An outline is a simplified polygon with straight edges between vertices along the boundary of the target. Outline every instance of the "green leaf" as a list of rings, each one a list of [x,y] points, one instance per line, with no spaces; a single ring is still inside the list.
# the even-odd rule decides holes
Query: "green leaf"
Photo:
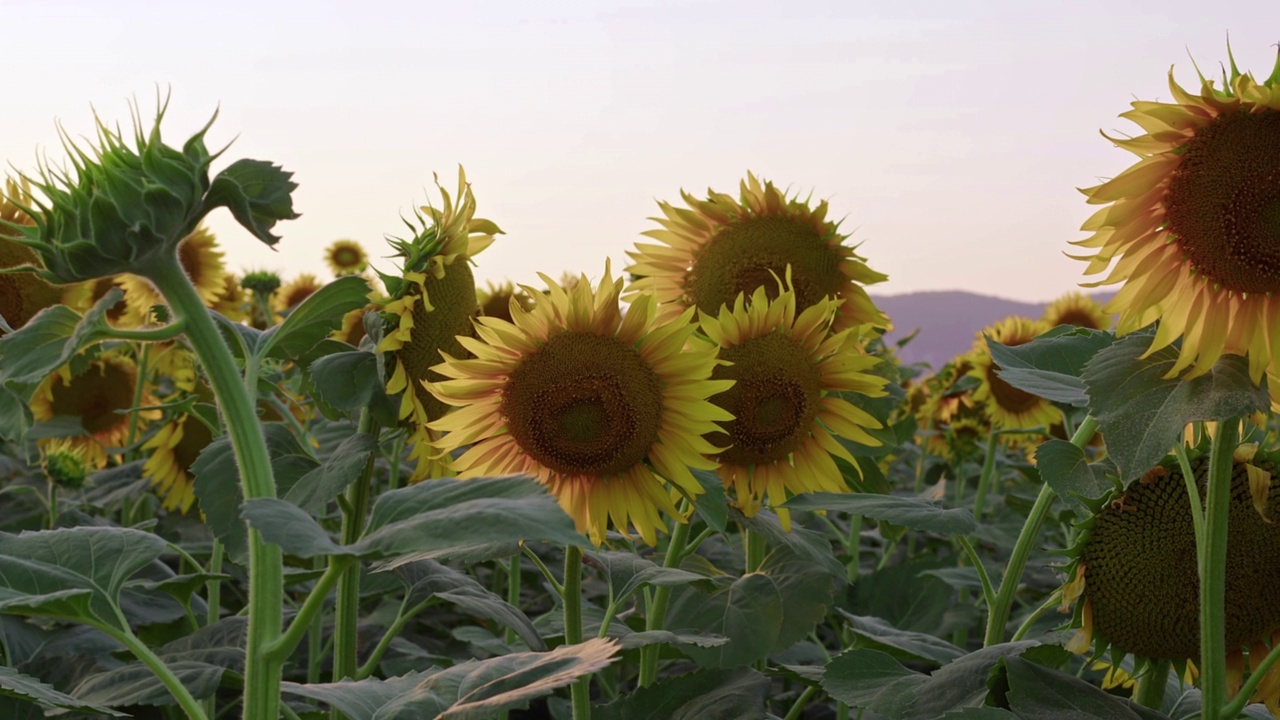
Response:
[[[61,692],[37,679],[23,674],[12,668],[0,666],[0,694],[34,702],[49,710],[55,708],[122,717],[126,715],[106,707],[81,700]]]
[[[1099,718],[1118,720],[1158,720],[1165,718],[1163,714],[1110,694],[1081,679],[1017,657],[1009,657],[1004,661],[1009,683],[1008,701],[1010,708],[1022,720],[1039,720],[1043,718],[1058,720],[1095,720]]]
[[[21,397],[7,387],[0,385],[0,440],[16,443],[22,440],[33,425],[33,416],[29,406]]]
[[[307,512],[291,502],[277,498],[257,498],[242,504],[241,516],[248,524],[258,530],[266,542],[279,545],[286,554],[304,558],[337,555],[355,555],[354,551],[335,542],[327,531]]]
[[[618,636],[621,648],[626,651],[656,644],[667,644],[675,646],[684,646],[689,645],[705,648],[717,647],[728,643],[729,639],[723,636],[698,633],[677,633],[665,630],[658,630],[631,632],[625,629],[625,625],[615,622],[610,628],[609,632],[610,636]],[[599,623],[594,623],[596,633],[599,628]]]
[[[918,688],[927,680],[927,676],[908,669],[888,654],[874,650],[854,649],[842,653],[828,662],[821,686],[831,697],[852,707],[871,710],[889,717],[901,717],[913,701]]]
[[[964,650],[944,640],[928,634],[897,629],[883,619],[870,616],[859,616],[840,610],[847,621],[850,629],[858,638],[858,647],[865,647],[887,653],[899,660],[927,660],[942,666],[964,655]]]
[[[541,651],[546,650],[544,642],[534,626],[524,612],[482,586],[479,582],[470,576],[431,560],[423,560],[397,566],[394,571],[406,588],[406,605],[413,606],[434,596],[455,604],[461,610],[475,616],[493,620],[514,631],[530,650]]]
[[[1243,416],[1270,407],[1267,389],[1252,384],[1249,376],[1247,359],[1233,355],[1225,355],[1204,375],[1191,379],[1163,379],[1177,359],[1178,350],[1168,346],[1142,359],[1152,341],[1148,334],[1129,335],[1099,352],[1087,366],[1084,376],[1089,395],[1091,412],[1098,421],[1107,442],[1108,453],[1121,471],[1121,483],[1137,478],[1158,463],[1180,439],[1186,425],[1194,421],[1211,421]]]
[[[313,513],[321,513],[327,504],[341,493],[360,476],[373,453],[377,451],[375,438],[365,433],[358,433],[346,438],[322,465],[310,471],[290,488],[284,499]]]
[[[290,180],[292,174],[267,161],[241,159],[231,164],[214,178],[204,199],[204,209],[206,213],[218,207],[227,207],[242,226],[265,244],[273,247],[280,238],[270,232],[277,221],[298,218],[298,214],[293,211],[291,193],[298,185]]]
[[[728,586],[709,595],[693,587],[678,588],[672,593],[666,626],[674,631],[721,635],[728,638],[729,642],[713,648],[688,647],[683,651],[701,666],[711,668],[737,667],[751,664],[767,656],[777,643],[783,618],[783,601],[775,581],[766,575],[754,573],[738,579]]]
[[[1059,326],[1027,343],[1012,348],[986,338],[1000,378],[1014,387],[1049,400],[1082,407],[1089,403],[1081,377],[1088,362],[1094,355],[1115,341],[1115,334],[1084,328]]]
[[[77,527],[18,534],[0,533],[0,610],[19,614],[56,617],[125,630],[118,615],[120,594],[125,582],[137,571],[158,558],[166,549],[166,541],[152,534],[136,530],[112,527]]]
[[[707,583],[706,577],[676,568],[666,568],[631,553],[609,551],[585,552],[586,561],[595,565],[603,572],[610,586],[613,602],[621,602],[637,590],[644,586],[671,587],[698,582]]]
[[[1036,465],[1042,479],[1053,489],[1055,493],[1069,504],[1079,517],[1087,517],[1092,512],[1084,501],[1099,498],[1113,488],[1113,484],[1104,477],[1097,476],[1090,466],[1082,448],[1063,440],[1051,439],[1044,442],[1036,448]]]
[[[932,720],[954,709],[965,706],[980,706],[986,698],[989,690],[988,681],[993,671],[1003,659],[1016,656],[1028,649],[1040,644],[1036,641],[1021,641],[990,646],[968,654],[934,671],[927,681],[920,686],[918,698],[912,703],[910,717],[922,720]]]
[[[769,546],[774,547],[785,546],[797,555],[820,565],[834,576],[844,578],[847,572],[846,568],[834,554],[830,540],[824,535],[793,524],[789,532],[783,529],[776,515],[769,511],[762,510],[749,519],[734,510],[732,515],[740,524],[764,538]]]
[[[405,675],[383,679],[374,678],[358,681],[345,680],[334,683],[302,684],[287,682],[282,683],[282,692],[328,704],[352,720],[372,720],[381,708],[399,696],[412,692],[437,671],[411,672]]]
[[[599,720],[701,720],[712,718],[719,720],[757,720],[765,715],[765,703],[770,687],[770,679],[751,668],[700,670],[678,677],[661,680],[650,687],[638,689],[631,695],[594,709],[593,716]]]
[[[81,349],[104,339],[109,331],[105,315],[123,296],[122,290],[112,287],[83,317],[63,304],[43,309],[18,331],[0,338],[0,384],[12,389],[25,401],[30,399],[30,395],[36,384],[63,365]]]
[[[203,449],[189,470],[194,477],[194,491],[211,530],[223,544],[229,558],[236,563],[243,564],[248,560],[248,539],[244,524],[238,515],[242,497],[238,470],[229,436],[225,436],[215,440]]]
[[[779,547],[770,552],[758,571],[772,579],[782,601],[782,621],[778,628],[778,633],[771,651],[780,652],[803,640],[823,621],[835,595],[837,579],[824,566],[799,556],[787,547]]]
[[[264,334],[258,352],[265,357],[296,360],[340,327],[344,314],[367,305],[369,290],[367,281],[357,275],[348,275],[331,282],[310,295],[290,313],[284,322],[267,330]]]
[[[709,527],[718,532],[722,532],[727,528],[729,513],[727,499],[724,490],[722,481],[715,471],[710,471],[692,468],[691,472],[703,488],[705,492],[696,498],[695,507],[698,514]]]
[[[846,493],[812,493],[799,495],[788,500],[783,506],[793,510],[831,510],[845,512],[918,530],[929,531],[947,535],[965,535],[975,531],[977,523],[968,509],[957,508],[945,509],[938,502],[916,497]]]

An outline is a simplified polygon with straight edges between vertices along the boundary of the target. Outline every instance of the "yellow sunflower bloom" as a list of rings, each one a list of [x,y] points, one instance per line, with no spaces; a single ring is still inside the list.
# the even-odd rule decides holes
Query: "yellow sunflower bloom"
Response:
[[[162,498],[162,506],[167,510],[187,513],[195,501],[194,482],[190,469],[200,454],[214,439],[212,431],[200,420],[189,415],[183,415],[162,426],[142,447],[142,451],[151,451],[143,466],[143,477],[150,479],[152,486]]]
[[[70,304],[67,299],[79,286],[64,286],[51,284],[33,273],[0,274],[0,315],[14,330],[19,329],[41,310],[59,304]],[[29,225],[33,222],[17,204],[28,205],[31,201],[26,181],[20,184],[8,178],[4,191],[0,193],[0,220],[20,225]],[[41,263],[33,251],[7,237],[9,231],[0,224],[0,269],[28,265],[39,267]]]
[[[660,306],[660,321],[680,315],[686,307],[696,307],[707,314],[717,314],[722,306],[732,306],[739,294],[751,295],[761,286],[774,298],[778,290],[774,278],[783,275],[790,265],[799,313],[830,295],[842,300],[834,327],[837,331],[865,324],[890,329],[889,319],[876,307],[862,286],[886,280],[887,276],[874,271],[844,241],[848,238],[838,231],[839,223],[827,220],[828,204],[825,200],[813,207],[806,201],[788,197],[770,182],[762,183],[750,172],[740,187],[740,200],[709,190],[707,201],[682,191],[688,210],[660,202],[663,218],[652,218],[663,227],[642,233],[662,244],[638,243],[636,250],[627,252],[635,262],[626,270],[639,278],[628,289],[627,299],[646,293],[653,294]]]
[[[326,263],[336,276],[341,276],[361,273],[368,267],[368,256],[360,244],[352,240],[344,240],[336,241],[326,248],[324,258]]]
[[[1147,133],[1134,138],[1108,139],[1142,159],[1109,182],[1082,190],[1090,204],[1104,205],[1081,228],[1094,234],[1074,243],[1094,253],[1075,258],[1088,261],[1086,274],[1110,273],[1092,286],[1124,283],[1104,310],[1119,315],[1117,333],[1125,334],[1160,320],[1149,351],[1153,352],[1183,338],[1170,378],[1191,367],[1190,376],[1203,374],[1225,353],[1248,354],[1253,381],[1257,382],[1280,355],[1280,334],[1273,331],[1280,320],[1280,258],[1274,246],[1280,232],[1280,68],[1280,58],[1270,77],[1261,83],[1237,70],[1233,59],[1221,89],[1202,77],[1199,96],[1185,90],[1169,75],[1173,103],[1135,101],[1124,116]]]
[[[1048,305],[1041,319],[1049,329],[1061,325],[1069,325],[1103,331],[1111,329],[1111,317],[1103,311],[1102,306],[1092,298],[1080,292],[1070,292],[1058,298]]]
[[[119,448],[127,439],[136,386],[139,381],[136,363],[119,354],[107,354],[92,360],[80,375],[73,375],[70,365],[64,366],[44,380],[31,398],[30,405],[35,420],[40,423],[64,416],[77,418],[87,434],[73,437],[68,440],[82,449],[89,464],[96,469],[106,465],[108,448]],[[153,404],[154,400],[144,391],[142,406]],[[155,417],[153,411],[140,413],[143,418]]]
[[[993,361],[985,337],[1012,348],[1030,341],[1050,329],[1041,321],[1034,321],[1020,317],[1009,317],[985,328],[978,334],[968,359],[973,368],[968,374],[980,382],[973,394],[975,402],[983,403],[994,427],[1001,429],[1046,427],[1058,420],[1061,415],[1049,401],[1013,387],[998,376],[999,366]]]
[[[1103,654],[1108,649],[1143,660],[1164,659],[1191,667],[1200,654],[1198,574],[1194,524],[1181,469],[1175,459],[1170,459],[1102,502],[1070,554],[1069,578],[1063,589],[1063,610],[1075,605],[1072,625],[1078,629],[1066,647],[1073,652]],[[1280,493],[1255,493],[1256,477],[1280,472],[1277,456],[1243,445],[1234,459],[1228,529],[1225,623],[1229,686],[1238,690],[1248,667],[1262,658],[1280,639],[1280,604],[1275,603],[1275,588],[1280,586],[1280,525],[1270,520],[1280,514]],[[1251,699],[1266,704],[1274,716],[1280,717],[1280,668],[1271,669]],[[1202,494],[1208,473],[1208,455],[1192,456],[1190,464]]]
[[[111,326],[122,328],[136,328],[142,323],[129,312],[129,290],[120,282],[125,276],[107,276],[68,287],[63,303],[79,312],[84,313],[105,296],[110,289],[118,287],[123,291],[125,296],[106,312],[106,319]],[[149,293],[155,292],[148,284],[145,289]]]
[[[603,543],[609,524],[627,536],[629,525],[651,546],[665,525],[659,512],[679,518],[672,491],[690,498],[704,491],[688,468],[715,469],[706,455],[718,451],[703,436],[719,431],[715,423],[731,417],[706,399],[730,387],[731,381],[709,379],[717,362],[714,348],[705,343],[689,344],[695,330],[692,308],[672,322],[656,326],[654,299],[642,295],[623,313],[618,305],[623,282],[612,278],[608,269],[596,289],[584,277],[570,293],[544,274],[549,293],[528,312],[512,304],[513,321],[480,317],[475,326],[478,337],[460,339],[476,359],[457,359],[447,354],[435,370],[451,379],[427,385],[439,400],[459,408],[430,425],[445,434],[436,444],[445,452],[471,447],[452,463],[462,478],[514,473],[531,475],[546,486],[576,523],[597,544]]]
[[[385,388],[390,395],[401,394],[399,418],[411,428],[409,459],[417,461],[411,482],[448,473],[448,465],[437,461],[431,448],[434,433],[427,424],[443,416],[450,406],[432,396],[425,383],[446,379],[433,369],[445,353],[458,358],[467,356],[458,336],[473,336],[472,319],[477,313],[477,299],[470,259],[490,245],[501,230],[491,221],[474,217],[476,202],[464,172],[460,167],[455,204],[449,193],[436,181],[444,201],[441,209],[426,206],[420,209],[430,217],[433,225],[423,228],[409,241],[391,239],[403,262],[402,276],[381,275],[391,296],[382,309],[385,314],[395,318],[377,349],[395,355],[395,369]]]
[[[234,322],[240,322],[250,318],[250,313],[248,307],[249,300],[244,289],[235,275],[229,273],[225,278],[224,290],[217,296],[212,304],[211,308]]]
[[[865,430],[883,427],[876,418],[842,398],[838,393],[856,393],[873,397],[885,395],[887,380],[864,372],[881,361],[859,349],[859,336],[854,328],[831,331],[841,301],[825,298],[799,312],[796,293],[788,286],[771,300],[763,286],[755,289],[749,301],[740,293],[732,309],[723,306],[718,316],[701,315],[701,330],[720,348],[719,357],[728,363],[716,368],[712,378],[734,382],[732,388],[711,400],[733,417],[722,432],[708,436],[711,443],[728,448],[718,454],[718,473],[727,488],[733,489],[743,514],[751,517],[766,503],[775,507],[783,526],[790,529],[790,511],[778,506],[795,494],[814,492],[845,492],[849,488],[831,455],[841,457],[857,468],[856,460],[832,435],[873,446],[881,444]]]
[[[271,309],[278,316],[284,317],[323,286],[315,275],[308,273],[301,273],[292,280],[282,285],[271,296]]]
[[[178,247],[179,262],[207,307],[213,306],[225,290],[227,274],[223,260],[224,254],[218,248],[215,236],[205,226],[201,226],[181,241]],[[125,274],[118,276],[116,282],[124,289],[126,303],[125,322],[134,326],[146,323],[152,307],[164,303],[164,299],[149,281],[137,275]]]

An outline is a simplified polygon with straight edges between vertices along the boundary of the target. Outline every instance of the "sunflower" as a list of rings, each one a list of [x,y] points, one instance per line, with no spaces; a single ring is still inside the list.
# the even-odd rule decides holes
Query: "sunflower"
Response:
[[[707,200],[700,200],[685,191],[681,193],[689,209],[675,207],[666,202],[658,203],[665,217],[652,219],[663,227],[642,233],[662,244],[638,243],[636,250],[627,252],[635,262],[627,270],[638,278],[629,288],[627,298],[651,292],[660,304],[660,321],[677,316],[687,307],[696,307],[706,314],[717,314],[722,306],[732,306],[739,294],[750,296],[761,286],[774,298],[778,290],[773,278],[784,274],[791,266],[798,313],[831,295],[843,300],[834,323],[836,331],[864,324],[890,329],[890,321],[874,304],[861,285],[887,280],[887,276],[870,269],[838,230],[839,223],[827,220],[828,205],[826,200],[811,208],[809,202],[787,197],[769,181],[763,184],[750,172],[740,186],[740,200],[709,190]]]
[[[350,311],[344,314],[341,326],[329,335],[333,339],[338,340],[358,348],[366,335],[364,317],[368,312],[380,309],[382,300],[374,289],[369,288],[370,304]]]
[[[734,382],[733,387],[712,400],[735,419],[727,423],[724,432],[708,435],[709,442],[727,449],[718,454],[718,473],[727,488],[732,488],[745,515],[753,516],[765,502],[774,506],[785,528],[790,526],[789,512],[780,506],[792,495],[811,492],[843,492],[849,489],[831,455],[842,458],[857,468],[856,460],[832,435],[872,446],[881,444],[865,430],[883,427],[879,420],[842,397],[839,393],[855,393],[869,397],[884,396],[887,380],[864,372],[880,360],[859,350],[857,329],[831,330],[841,301],[825,297],[798,313],[798,297],[789,284],[770,299],[764,286],[755,289],[749,300],[740,293],[731,311],[726,305],[716,318],[702,313],[701,330],[720,348],[719,357],[727,363],[716,368],[712,378]]]
[[[1174,103],[1137,101],[1122,116],[1138,124],[1147,134],[1111,141],[1142,159],[1110,181],[1082,190],[1090,204],[1107,205],[1087,220],[1081,229],[1094,234],[1074,243],[1095,252],[1075,258],[1088,261],[1086,275],[1110,271],[1106,278],[1087,286],[1124,284],[1103,310],[1118,315],[1117,333],[1124,334],[1160,320],[1150,353],[1183,338],[1170,378],[1190,367],[1192,376],[1204,374],[1223,353],[1248,354],[1252,379],[1257,382],[1280,355],[1280,335],[1270,330],[1280,323],[1280,209],[1280,57],[1270,77],[1261,83],[1238,71],[1232,58],[1230,77],[1224,72],[1222,89],[1202,76],[1199,96],[1189,93],[1168,76]]]
[[[77,287],[50,284],[34,273],[0,274],[0,315],[15,330],[22,327],[41,310],[64,302],[68,292]],[[25,181],[20,184],[8,178],[4,192],[0,194],[0,221],[23,225],[33,224],[30,218],[17,204],[27,205],[32,202]],[[40,267],[40,262],[34,252],[9,238],[7,229],[0,223],[0,268],[9,268],[26,265]]]
[[[315,275],[308,273],[301,273],[292,280],[280,286],[278,290],[271,295],[271,310],[281,317],[285,316],[323,286]]]
[[[1079,292],[1070,292],[1055,300],[1047,306],[1041,319],[1049,329],[1063,324],[1103,331],[1111,328],[1111,317],[1104,312],[1101,305],[1091,297]]]
[[[1063,610],[1075,604],[1073,624],[1077,629],[1067,648],[1082,654],[1093,644],[1095,657],[1103,654],[1107,648],[1145,660],[1162,659],[1190,665],[1200,656],[1199,589],[1194,526],[1182,473],[1177,462],[1171,458],[1122,490],[1097,502],[1095,515],[1084,523],[1080,542],[1073,548],[1068,581],[1064,586]],[[1280,513],[1280,494],[1265,492],[1272,476],[1280,471],[1279,455],[1259,452],[1256,445],[1242,445],[1235,453],[1228,532],[1225,620],[1229,686],[1238,691],[1247,664],[1260,660],[1280,638],[1280,604],[1275,603],[1275,588],[1280,586],[1280,525],[1273,521]],[[1252,700],[1265,702],[1274,715],[1280,716],[1280,667],[1266,677]],[[1208,472],[1208,456],[1192,452],[1191,467],[1202,493]]]
[[[730,387],[731,381],[709,379],[717,362],[714,348],[705,343],[689,344],[695,330],[692,308],[671,322],[658,326],[653,298],[641,295],[623,315],[618,303],[624,282],[612,278],[608,268],[596,289],[585,277],[569,292],[543,274],[549,295],[527,312],[514,304],[512,322],[483,316],[476,321],[477,338],[461,338],[476,359],[457,359],[449,355],[434,369],[452,379],[427,385],[438,400],[460,407],[430,426],[445,433],[436,445],[445,452],[473,446],[452,463],[462,478],[509,473],[529,474],[548,487],[577,525],[597,545],[603,542],[609,524],[627,536],[629,525],[651,546],[664,525],[658,511],[679,518],[672,491],[690,498],[704,491],[688,468],[715,469],[707,455],[718,450],[702,437],[719,431],[714,421],[729,421],[730,415],[708,402],[707,397]]]
[[[250,314],[247,307],[248,299],[244,289],[235,275],[227,273],[223,291],[217,296],[212,304],[211,308],[234,322],[240,322],[249,318]]]
[[[336,276],[341,276],[361,273],[368,267],[368,257],[362,246],[355,241],[342,239],[336,241],[325,249],[325,262]]]
[[[1047,427],[1059,418],[1059,413],[1049,401],[1013,387],[998,376],[999,366],[993,361],[986,339],[1012,347],[1027,343],[1049,329],[1042,321],[1034,321],[1021,317],[1012,316],[985,328],[978,334],[968,358],[972,366],[969,375],[977,379],[979,384],[973,395],[974,401],[984,404],[993,426],[998,429]]]
[[[500,318],[509,322],[512,318],[510,304],[514,301],[526,312],[532,309],[535,299],[523,288],[518,288],[512,283],[508,281],[495,285],[491,282],[486,284],[486,289],[477,291],[478,308],[480,316]],[[572,289],[572,285],[561,282],[561,286],[568,291]]]
[[[29,402],[36,422],[45,422],[61,416],[77,418],[86,433],[69,439],[83,450],[87,461],[93,468],[104,468],[107,458],[107,448],[117,448],[127,440],[136,387],[139,380],[136,364],[131,360],[118,354],[107,354],[90,361],[81,373],[73,375],[71,365],[65,365],[42,382]],[[144,392],[142,405],[152,405],[152,399]],[[154,417],[154,412],[142,412],[141,417]]]
[[[212,232],[202,225],[181,241],[178,247],[179,262],[207,307],[213,306],[225,290],[227,274],[223,260],[224,254],[218,249],[216,239]],[[125,291],[127,307],[125,317],[127,323],[135,325],[146,324],[153,306],[163,304],[165,300],[149,281],[137,275],[125,274],[118,276],[117,282]]]
[[[203,421],[190,415],[185,414],[165,424],[142,446],[142,450],[151,452],[143,466],[143,477],[151,479],[151,485],[161,497],[164,509],[186,513],[195,501],[194,482],[190,469],[200,454],[214,439],[213,433]]]
[[[107,311],[106,318],[110,325],[122,328],[134,328],[142,323],[129,312],[129,290],[121,283],[121,279],[128,276],[107,276],[69,287],[64,296],[63,303],[82,313],[88,310],[106,295],[109,290],[119,287],[125,296]],[[147,293],[155,293],[150,286],[145,285]]]

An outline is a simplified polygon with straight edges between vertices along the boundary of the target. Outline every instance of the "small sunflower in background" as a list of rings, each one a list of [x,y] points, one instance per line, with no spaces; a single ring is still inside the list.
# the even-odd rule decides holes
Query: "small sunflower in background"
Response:
[[[701,315],[701,330],[719,349],[721,364],[711,377],[733,383],[729,389],[711,400],[733,418],[724,424],[724,432],[707,435],[712,444],[725,449],[717,453],[718,473],[726,487],[734,490],[739,507],[750,518],[765,504],[773,506],[785,528],[790,528],[790,512],[780,506],[792,495],[815,492],[845,492],[849,488],[832,456],[843,458],[856,468],[856,459],[833,436],[876,447],[881,443],[866,431],[882,427],[881,421],[844,399],[840,393],[854,393],[870,397],[884,396],[887,380],[865,372],[881,360],[860,350],[857,329],[831,330],[841,301],[823,298],[800,312],[796,293],[787,285],[771,300],[764,287],[757,288],[749,299],[739,294],[732,308],[722,307],[718,316]]]
[[[191,468],[201,453],[216,437],[205,423],[193,415],[182,414],[162,426],[140,449],[149,453],[143,467],[143,477],[150,479],[152,487],[161,498],[163,507],[167,510],[187,513],[195,502],[194,481]]]
[[[358,348],[366,335],[364,317],[368,312],[380,309],[385,300],[377,291],[370,287],[367,295],[370,299],[370,304],[350,311],[344,314],[341,326],[329,335],[333,339],[344,342]]]
[[[324,252],[324,260],[336,277],[363,273],[368,268],[368,255],[360,244],[352,240],[341,239],[336,241],[326,248]]]
[[[67,286],[55,285],[47,282],[35,273],[0,273],[0,315],[15,330],[23,326],[42,309],[67,302],[68,296],[78,289],[79,285]],[[17,204],[28,205],[32,202],[26,181],[20,184],[7,178],[4,192],[0,194],[0,268],[9,268],[27,265],[39,267],[40,262],[35,253],[26,247],[11,239],[10,231],[4,226],[4,222],[20,225],[32,225],[33,221]]]
[[[139,380],[137,367],[133,360],[113,352],[89,361],[81,372],[73,374],[71,365],[65,365],[45,379],[37,388],[30,402],[34,419],[40,423],[59,417],[77,418],[86,434],[72,437],[68,440],[82,449],[89,464],[96,469],[104,467],[107,461],[107,449],[117,449],[127,441],[135,400],[135,394]],[[154,404],[153,398],[144,391],[141,406]],[[145,418],[155,417],[154,411],[143,411],[139,414]]]
[[[1073,611],[1072,626],[1077,629],[1066,648],[1078,652],[1134,654],[1139,674],[1150,660],[1172,660],[1183,673],[1200,657],[1198,572],[1194,525],[1182,471],[1172,457],[1123,489],[1095,502],[1095,515],[1082,524],[1083,533],[1072,551],[1063,597],[1063,611]],[[1280,494],[1269,492],[1272,477],[1280,470],[1277,454],[1260,452],[1254,444],[1245,444],[1235,452],[1228,526],[1225,622],[1229,690],[1236,694],[1251,663],[1259,662],[1280,639],[1280,604],[1276,604],[1275,591],[1280,581]],[[1272,668],[1251,700],[1265,703],[1272,714],[1280,718],[1280,666]],[[1208,473],[1208,455],[1192,451],[1190,465],[1202,494]]]
[[[525,288],[518,288],[508,280],[496,285],[491,282],[486,283],[486,288],[477,290],[478,310],[481,317],[496,317],[510,322],[512,318],[510,303],[515,302],[526,312],[532,309],[535,299]],[[565,284],[562,279],[560,285],[567,290],[571,288]]]
[[[825,200],[812,207],[809,202],[787,197],[783,191],[749,173],[741,184],[739,199],[709,190],[707,200],[701,200],[686,192],[681,193],[688,209],[659,202],[664,217],[653,219],[663,227],[642,233],[660,243],[637,243],[636,250],[627,252],[635,262],[626,270],[637,278],[628,289],[627,299],[640,294],[652,294],[660,305],[662,319],[675,317],[691,306],[714,316],[722,306],[732,306],[739,294],[751,295],[762,286],[772,298],[779,292],[775,279],[791,269],[798,313],[830,296],[843,300],[834,323],[836,331],[865,324],[888,330],[891,321],[874,304],[862,287],[888,278],[872,269],[844,242],[848,237],[839,232],[839,223],[827,220],[828,204]]]
[[[1280,56],[1270,77],[1261,82],[1238,70],[1233,59],[1220,87],[1202,76],[1199,94],[1190,93],[1168,76],[1173,103],[1137,101],[1121,116],[1139,125],[1146,134],[1132,138],[1107,138],[1141,160],[1108,182],[1082,190],[1090,204],[1103,205],[1081,228],[1094,234],[1074,243],[1093,252],[1076,258],[1087,261],[1086,275],[1110,272],[1089,287],[1124,283],[1105,309],[1119,315],[1117,331],[1123,335],[1160,320],[1151,352],[1182,340],[1170,377],[1190,367],[1192,376],[1206,372],[1225,353],[1249,355],[1251,376],[1256,383],[1278,358],[1271,331],[1280,317],[1280,140]]]
[[[1111,318],[1097,301],[1081,292],[1069,292],[1058,298],[1048,305],[1041,319],[1049,329],[1061,325],[1069,325],[1103,331],[1109,330],[1111,326]]]
[[[240,322],[246,320],[251,316],[248,305],[249,299],[238,278],[231,273],[225,276],[225,283],[223,291],[217,296],[212,304],[211,308],[234,322]]]
[[[978,334],[968,358],[973,369],[969,371],[969,376],[976,378],[979,383],[973,394],[973,400],[983,404],[994,428],[1003,429],[1047,427],[1059,419],[1060,414],[1050,401],[1013,387],[998,376],[999,366],[993,361],[987,339],[1011,347],[1029,342],[1049,329],[1043,322],[1012,316],[986,327]]]
[[[177,248],[180,264],[206,306],[211,308],[225,290],[227,273],[223,259],[225,255],[218,248],[215,235],[202,225],[181,241]],[[126,305],[125,322],[134,326],[146,323],[152,307],[164,303],[163,297],[150,282],[140,276],[124,274],[117,277],[116,283],[124,289]]]
[[[436,444],[445,453],[471,446],[452,463],[462,478],[515,473],[531,475],[546,486],[577,525],[597,545],[603,542],[609,525],[628,536],[630,527],[652,546],[666,525],[660,513],[681,518],[672,495],[694,496],[704,491],[688,468],[715,469],[707,455],[719,450],[703,438],[720,430],[715,423],[731,417],[706,399],[730,387],[731,381],[710,379],[717,362],[714,346],[690,342],[695,331],[692,308],[671,322],[658,325],[653,298],[640,295],[623,314],[619,304],[623,280],[613,280],[608,269],[595,289],[584,276],[570,292],[544,274],[548,295],[527,312],[514,305],[512,322],[484,316],[476,320],[476,337],[461,340],[476,358],[458,359],[447,353],[435,370],[451,379],[428,384],[436,398],[457,408],[430,426],[445,434]]]
[[[270,302],[272,312],[280,317],[285,317],[310,296],[321,289],[323,285],[315,275],[308,273],[301,273],[283,285],[271,295]]]
[[[474,217],[477,204],[464,172],[460,167],[456,200],[436,180],[444,201],[442,209],[426,206],[420,209],[430,217],[431,225],[419,214],[420,227],[405,221],[416,234],[409,240],[388,238],[402,263],[401,275],[379,274],[390,296],[381,310],[389,325],[377,350],[394,356],[395,368],[385,387],[389,395],[401,394],[399,417],[410,429],[410,459],[417,461],[411,482],[448,473],[447,463],[437,461],[430,446],[435,434],[427,424],[442,417],[450,407],[432,395],[423,384],[447,379],[432,368],[442,362],[442,353],[460,359],[468,354],[457,337],[474,335],[472,320],[478,309],[474,277],[470,266],[471,258],[492,244],[495,235],[503,232],[491,221]]]
[[[129,311],[129,291],[121,282],[122,276],[107,276],[72,286],[64,296],[64,304],[81,313],[88,311],[113,288],[120,288],[125,296],[106,312],[106,318],[110,326],[129,329],[138,327],[141,323],[137,321]],[[154,292],[148,285],[147,292]]]

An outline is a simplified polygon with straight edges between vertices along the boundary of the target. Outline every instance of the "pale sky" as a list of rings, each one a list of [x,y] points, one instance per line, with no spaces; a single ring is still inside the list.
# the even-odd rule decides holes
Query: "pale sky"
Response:
[[[872,294],[957,289],[1040,302],[1076,287],[1083,264],[1063,257],[1091,210],[1077,190],[1123,171],[1135,158],[1100,137],[1098,130],[1138,132],[1118,116],[1133,98],[1169,100],[1165,77],[1171,65],[1184,87],[1198,85],[1189,52],[1207,74],[1218,74],[1229,33],[1238,65],[1261,79],[1270,73],[1280,39],[1280,1],[1117,0],[937,2],[670,0],[388,2],[0,0],[5,77],[0,129],[0,159],[30,172],[39,148],[60,160],[55,120],[77,136],[92,131],[92,110],[127,127],[130,96],[150,112],[158,85],[173,92],[164,137],[178,146],[220,106],[210,146],[236,140],[215,170],[241,156],[270,160],[295,173],[298,220],[280,224],[278,253],[259,244],[221,210],[210,218],[232,268],[326,273],[321,249],[337,238],[357,239],[375,258],[389,254],[382,235],[405,233],[398,216],[427,201],[434,171],[451,188],[461,162],[475,190],[480,215],[498,223],[507,234],[476,259],[478,278],[537,283],[537,270],[558,278],[566,269],[599,277],[607,255],[618,273],[662,200],[678,200],[681,187],[702,195],[708,187],[733,194],[747,169],[803,195],[826,198],[872,267],[890,276]]]

